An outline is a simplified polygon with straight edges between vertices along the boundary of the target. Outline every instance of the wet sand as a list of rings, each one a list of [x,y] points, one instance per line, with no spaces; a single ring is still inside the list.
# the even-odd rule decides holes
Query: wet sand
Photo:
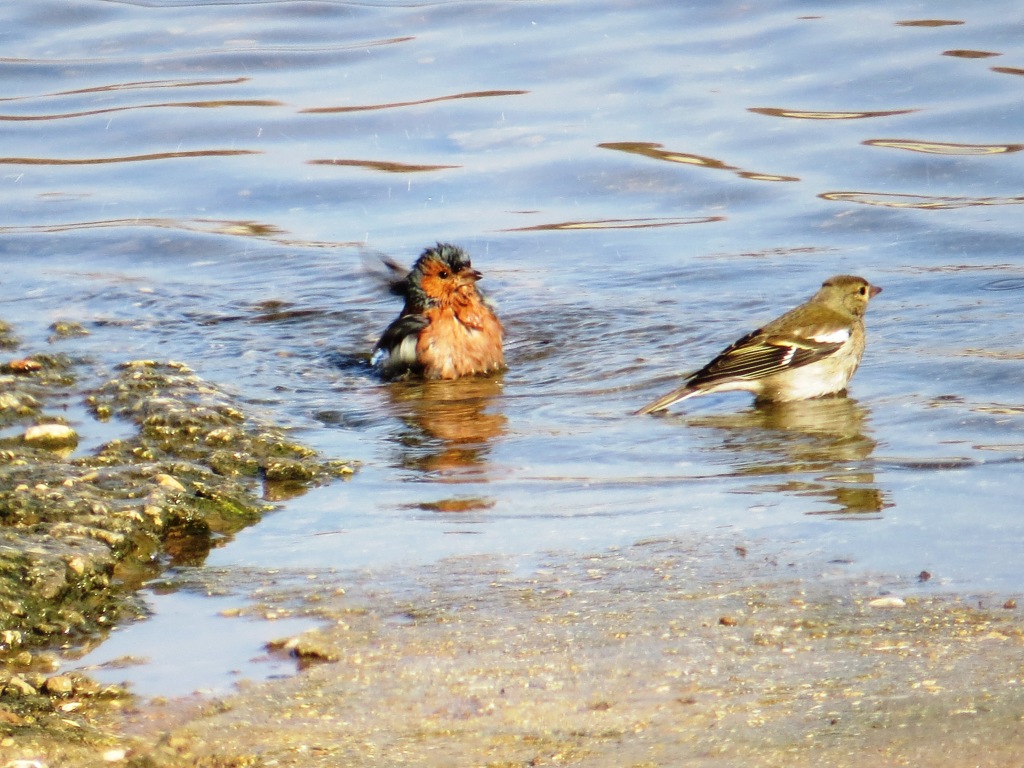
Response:
[[[506,561],[476,558],[446,562],[437,568],[388,574],[386,589],[377,573],[356,577],[320,572],[245,575],[261,603],[251,611],[273,616],[315,615],[324,621],[321,628],[280,643],[305,669],[294,678],[241,686],[239,693],[214,700],[127,703],[87,706],[92,723],[75,737],[4,742],[1,766],[34,759],[44,765],[223,766],[575,765],[584,766],[784,766],[1017,765],[1024,750],[1024,624],[1012,598],[926,595],[912,581],[885,594],[880,581],[843,574],[841,565],[818,568],[791,563],[762,543],[720,540],[698,543],[652,541],[579,559],[555,557],[528,575],[515,575]]]

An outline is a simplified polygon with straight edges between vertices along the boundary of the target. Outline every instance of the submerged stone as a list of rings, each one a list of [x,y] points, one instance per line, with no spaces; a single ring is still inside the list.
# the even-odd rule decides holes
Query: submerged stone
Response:
[[[26,443],[49,449],[57,449],[67,447],[72,447],[78,443],[78,435],[72,428],[64,424],[53,423],[32,426],[25,431],[23,438]]]
[[[49,341],[53,341],[62,338],[69,338],[89,335],[89,331],[78,322],[70,321],[58,321],[51,324],[50,329],[52,333]]]

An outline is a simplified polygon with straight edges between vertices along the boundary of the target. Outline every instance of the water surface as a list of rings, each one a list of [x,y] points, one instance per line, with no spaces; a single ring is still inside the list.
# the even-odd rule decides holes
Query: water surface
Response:
[[[1021,204],[1024,200],[1024,48],[1016,3],[851,3],[535,2],[79,2],[13,4],[3,14],[0,105],[0,254],[6,318],[28,342],[42,343],[57,318],[84,323],[91,335],[53,343],[54,348],[111,366],[128,358],[180,359],[324,452],[363,462],[355,478],[295,499],[209,556],[208,564],[226,567],[380,569],[461,554],[506,553],[528,566],[544,550],[592,551],[649,537],[707,535],[726,529],[788,545],[795,558],[819,558],[882,573],[909,590],[927,570],[930,588],[1016,592],[1021,590],[1019,488],[1024,450]],[[868,312],[869,349],[847,399],[760,410],[736,394],[691,400],[662,419],[628,415],[743,333],[808,297],[829,274],[858,273],[885,288]],[[398,308],[367,271],[377,251],[408,262],[437,239],[467,248],[506,324],[509,371],[494,380],[425,385],[380,383],[361,361]],[[76,427],[86,441],[108,435],[82,413]]]

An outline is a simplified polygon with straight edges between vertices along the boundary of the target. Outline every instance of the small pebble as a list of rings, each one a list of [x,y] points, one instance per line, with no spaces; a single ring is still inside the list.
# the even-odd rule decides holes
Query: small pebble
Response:
[[[71,677],[64,675],[55,675],[46,679],[43,685],[44,691],[49,694],[62,696],[69,695],[73,692],[74,686],[74,682]]]
[[[156,483],[169,490],[177,492],[185,492],[185,487],[174,477],[168,474],[160,473],[155,476]]]
[[[50,328],[55,338],[68,338],[89,335],[89,331],[79,323],[72,321],[58,321],[51,324]]]
[[[15,373],[31,373],[41,370],[42,366],[37,360],[26,359],[8,361],[4,366],[6,372]]]
[[[11,660],[15,665],[27,667],[32,664],[33,658],[32,653],[26,650],[16,654]]]
[[[30,696],[36,694],[37,690],[29,683],[18,675],[11,677],[7,682],[5,692],[17,695]]]
[[[45,448],[70,446],[78,443],[78,434],[70,427],[63,424],[43,424],[30,427],[25,431],[23,438],[25,442],[38,445]]]
[[[869,601],[868,606],[876,608],[898,608],[905,607],[906,604],[904,600],[898,597],[892,596],[884,596]]]

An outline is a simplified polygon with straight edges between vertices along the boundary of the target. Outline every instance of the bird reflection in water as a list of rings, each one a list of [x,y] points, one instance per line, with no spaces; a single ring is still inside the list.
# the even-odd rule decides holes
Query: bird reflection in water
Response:
[[[739,413],[687,418],[690,425],[712,428],[725,434],[715,449],[735,454],[734,462],[736,477],[764,477],[766,482],[747,489],[753,492],[779,492],[820,499],[834,507],[810,513],[840,516],[856,515],[858,519],[877,516],[891,504],[876,483],[871,460],[877,442],[867,434],[868,410],[854,400],[840,396],[792,402],[759,404]]]
[[[452,381],[438,380],[399,381],[387,385],[391,411],[408,427],[397,436],[401,454],[401,466],[431,475],[437,481],[449,483],[466,483],[487,481],[489,472],[488,457],[492,443],[505,432],[507,420],[504,414],[493,409],[494,402],[502,392],[502,379],[498,376],[465,378]],[[445,511],[465,511],[465,500],[453,500],[452,504],[459,508]],[[482,500],[474,508],[490,505]]]

